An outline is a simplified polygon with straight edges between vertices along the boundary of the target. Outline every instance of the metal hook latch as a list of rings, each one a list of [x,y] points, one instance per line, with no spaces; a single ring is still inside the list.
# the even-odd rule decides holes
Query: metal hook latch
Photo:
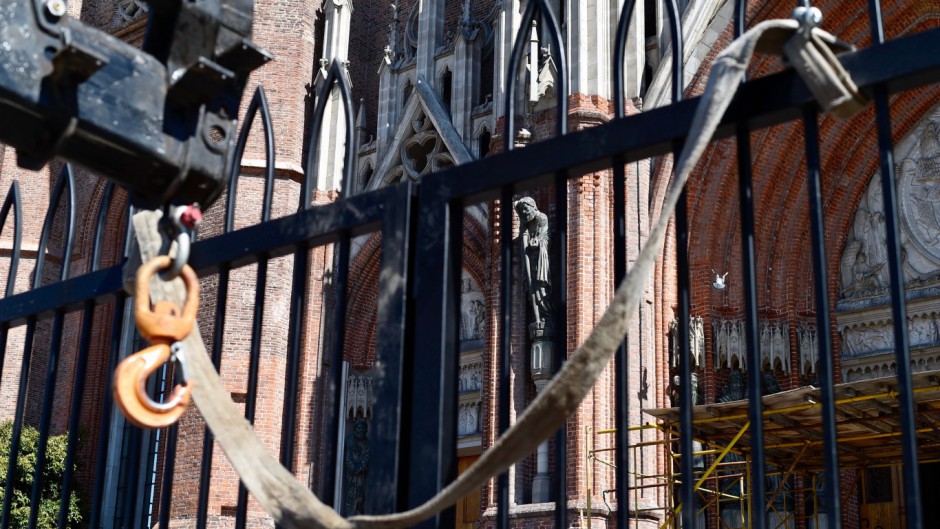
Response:
[[[199,301],[198,278],[190,266],[184,265],[179,272],[186,286],[186,297],[183,307],[171,302],[161,301],[151,304],[149,285],[153,274],[172,266],[172,259],[164,255],[155,258],[141,266],[137,274],[135,317],[141,335],[153,344],[149,347],[126,358],[120,363],[115,371],[113,389],[116,404],[130,422],[140,427],[159,428],[174,424],[186,410],[190,399],[191,385],[188,381],[186,359],[181,342],[189,335],[193,328]],[[159,403],[152,400],[145,389],[148,377],[169,361],[175,361],[180,367],[182,382],[176,386],[164,402]]]

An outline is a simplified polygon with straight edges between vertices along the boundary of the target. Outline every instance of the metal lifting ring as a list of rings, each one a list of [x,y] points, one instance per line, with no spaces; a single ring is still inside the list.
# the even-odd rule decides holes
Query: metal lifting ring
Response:
[[[160,255],[168,255],[172,241],[176,243],[176,253],[169,267],[161,273],[161,277],[167,281],[178,277],[182,268],[188,264],[195,225],[201,220],[202,215],[198,203],[186,206],[165,206],[164,215],[160,222],[160,229],[164,236],[164,243],[160,251]]]

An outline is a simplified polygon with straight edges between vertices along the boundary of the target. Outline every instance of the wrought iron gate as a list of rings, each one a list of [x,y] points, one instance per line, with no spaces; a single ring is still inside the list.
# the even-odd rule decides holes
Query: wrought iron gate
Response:
[[[381,233],[381,266],[375,355],[385,374],[377,384],[372,439],[373,458],[388,462],[369,473],[370,512],[391,512],[422,503],[456,476],[456,433],[457,329],[464,212],[468,205],[488,201],[498,209],[501,273],[499,308],[511,307],[511,211],[514,193],[547,184],[555,189],[554,219],[567,219],[566,187],[569,180],[592,171],[613,170],[615,281],[626,275],[624,165],[629,162],[673,153],[684,140],[698,99],[682,101],[682,42],[673,40],[673,104],[626,117],[622,99],[616,101],[616,120],[590,129],[568,133],[566,98],[559,98],[556,138],[514,150],[514,98],[507,98],[504,153],[365,194],[353,194],[353,149],[347,151],[344,198],[328,205],[311,206],[310,198],[319,123],[327,97],[320,94],[297,214],[272,220],[270,211],[274,182],[273,133],[263,91],[256,92],[238,146],[243,152],[253,119],[262,118],[268,154],[262,223],[233,230],[238,177],[231,178],[223,234],[194,243],[190,262],[202,277],[217,276],[217,297],[211,341],[213,359],[219,366],[231,270],[256,263],[258,292],[264,293],[267,263],[280,257],[293,255],[281,451],[281,463],[293,470],[297,435],[298,393],[311,248],[329,246],[334,251],[332,330],[325,362],[329,367],[327,436],[337,440],[347,288],[352,240],[362,234]],[[83,400],[89,355],[103,330],[110,327],[109,372],[133,341],[123,323],[128,298],[122,289],[122,265],[99,267],[110,218],[111,187],[101,196],[92,248],[92,270],[76,277],[69,268],[77,225],[73,174],[67,166],[58,178],[38,248],[33,285],[14,296],[17,267],[21,265],[22,200],[15,183],[0,213],[0,224],[13,242],[5,298],[0,303],[0,362],[22,347],[20,380],[1,380],[3,386],[19,386],[11,445],[19,446],[25,424],[36,424],[40,439],[32,494],[31,525],[37,522],[47,441],[58,402],[55,397],[63,358],[74,354],[74,379],[67,415],[69,436],[62,497],[70,497],[82,414],[94,407],[102,417],[94,467],[85,476],[93,486],[89,524],[94,527],[168,525],[171,516],[177,427],[151,435],[129,428],[114,436],[109,391],[95,404]],[[737,137],[740,183],[750,365],[759,365],[749,131],[799,119],[805,127],[819,329],[831,329],[820,202],[817,111],[811,95],[792,70],[745,82],[715,137]],[[858,85],[874,99],[878,124],[888,231],[894,321],[905,321],[887,96],[940,81],[940,54],[924,50],[940,50],[940,29],[884,42],[879,4],[871,0],[873,46],[841,57]],[[905,452],[908,528],[923,528],[918,504],[917,451],[907,332],[902,325],[895,334]],[[826,491],[839,490],[832,387],[832,355],[829,339],[819,339],[826,446]],[[682,358],[689,357],[688,226],[683,204],[676,219]],[[510,310],[500,310],[499,429],[509,425]],[[759,391],[750,396],[756,497],[763,497],[764,461]],[[205,434],[196,526],[206,525],[212,464],[212,439]],[[250,420],[255,411],[261,334],[252,332],[245,411]],[[617,355],[617,419],[620,426],[627,426],[627,354]],[[567,94],[564,48],[555,17],[542,14],[560,64],[558,93]],[[617,433],[617,491],[628,491],[627,428]],[[18,452],[12,448],[0,526],[9,527]],[[559,284],[565,285],[566,225],[559,221],[554,237]],[[497,482],[497,528],[508,529],[508,481],[504,475]],[[331,442],[320,488],[335,491],[337,442]],[[618,33],[616,65],[623,65],[623,47],[633,3],[626,4]],[[350,97],[337,63],[324,86],[339,85],[351,124]],[[692,438],[685,434],[681,444],[682,475],[692,475]],[[691,394],[682,391],[681,431],[691,432]],[[566,497],[564,450],[555,455],[559,497]],[[829,520],[833,527],[841,526],[838,494],[829,493]],[[242,487],[236,509],[236,527],[246,524],[247,494]],[[108,463],[116,453],[125,460],[124,473],[109,481]],[[545,3],[531,0],[520,27],[527,29]],[[673,35],[680,33],[675,1],[667,2]],[[46,268],[47,254],[61,254],[54,280]],[[569,527],[568,510],[558,502],[556,527]],[[521,65],[526,38],[517,38],[512,64]],[[692,480],[682,481],[682,503],[692,504]],[[259,329],[264,310],[263,294],[254,309],[254,329]],[[77,351],[63,350],[76,324],[79,330]],[[426,523],[428,527],[451,527],[452,513]],[[631,512],[624,508],[617,512],[617,528],[626,528]],[[681,388],[690,388],[690,367],[684,359]],[[736,28],[744,29],[744,2],[738,1]],[[69,503],[62,501],[58,525],[65,528]],[[623,93],[623,69],[616,66],[616,93]],[[761,388],[760,371],[753,369],[749,387]],[[558,350],[565,350],[564,325],[559,325]],[[22,341],[7,342],[11,332],[23,328]],[[558,289],[560,312],[565,313],[564,289]],[[516,78],[510,75],[506,93],[514,94]],[[689,508],[682,526],[694,527]],[[354,145],[352,127],[347,127],[347,145]],[[104,511],[107,501],[124,506]],[[763,529],[765,522],[756,516],[754,526]],[[38,391],[35,376],[44,367]],[[49,252],[54,239],[61,248]]]

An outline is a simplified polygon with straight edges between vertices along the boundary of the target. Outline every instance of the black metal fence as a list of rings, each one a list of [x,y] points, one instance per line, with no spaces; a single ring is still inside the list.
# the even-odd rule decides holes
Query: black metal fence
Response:
[[[267,155],[262,223],[234,230],[238,174],[231,179],[223,234],[193,244],[191,264],[201,276],[218,275],[211,353],[219,366],[231,270],[257,263],[257,291],[263,294],[270,260],[293,254],[293,263],[281,447],[281,463],[293,470],[299,406],[298,393],[311,248],[334,245],[332,339],[322,355],[329,359],[327,433],[330,451],[321,471],[323,490],[333,491],[340,416],[339,400],[351,239],[365,233],[381,233],[381,262],[375,356],[385,366],[377,387],[371,439],[373,458],[388,463],[374,466],[368,477],[369,512],[390,512],[419,505],[456,477],[457,329],[464,212],[469,205],[490,201],[498,205],[501,272],[498,357],[498,429],[510,426],[511,279],[513,194],[547,184],[554,189],[553,268],[565,286],[567,223],[566,182],[591,171],[613,170],[615,281],[626,275],[625,164],[675,152],[684,141],[698,100],[682,100],[682,41],[672,39],[673,104],[626,117],[623,98],[615,98],[615,120],[590,129],[569,133],[567,99],[559,96],[555,138],[514,150],[516,99],[507,97],[503,153],[427,176],[418,183],[404,182],[369,193],[354,194],[353,148],[346,150],[343,200],[312,208],[310,200],[320,123],[329,89],[339,86],[348,124],[352,123],[351,99],[338,63],[332,66],[314,116],[297,214],[271,220],[274,173],[273,127],[262,89],[254,95],[238,146],[243,153],[253,120],[261,116]],[[82,314],[70,411],[64,497],[69,497],[81,415],[92,406],[104,406],[94,471],[89,524],[94,527],[167,525],[171,519],[177,430],[146,434],[128,426],[119,446],[111,444],[111,394],[105,390],[103,403],[83,402],[85,374],[102,304],[113,308],[108,369],[130,350],[122,332],[127,298],[122,289],[122,265],[98,268],[112,198],[110,186],[101,198],[92,248],[92,272],[70,278],[76,222],[74,182],[68,167],[57,180],[38,251],[32,289],[12,296],[21,254],[21,199],[15,182],[0,213],[0,222],[13,243],[5,300],[0,301],[0,362],[10,353],[7,338],[12,328],[25,327],[16,411],[0,526],[11,526],[12,487],[24,423],[35,423],[40,433],[32,492],[30,527],[36,526],[60,363],[66,317]],[[749,131],[789,121],[803,120],[815,271],[817,329],[831,329],[823,238],[817,110],[808,90],[791,70],[744,83],[715,137],[737,137],[739,167],[748,364],[759,366],[754,234]],[[859,87],[874,98],[878,126],[894,321],[906,322],[887,95],[940,81],[940,54],[940,29],[884,42],[880,6],[870,1],[873,46],[841,57]],[[907,528],[922,529],[907,327],[896,326],[895,339],[903,427]],[[825,484],[830,527],[841,527],[831,339],[822,332],[819,347],[825,443]],[[681,432],[692,432],[689,350],[688,222],[683,201],[676,216],[681,358]],[[529,1],[512,55],[510,72],[520,71],[528,27],[538,16],[559,70],[557,94],[567,94],[567,66],[558,19],[542,0]],[[628,357],[623,347],[616,358],[616,487],[628,498]],[[753,497],[765,498],[760,369],[749,373]],[[252,421],[256,407],[264,296],[259,295],[254,306],[245,414]],[[123,508],[105,512],[102,506],[116,493],[105,489],[106,462],[115,450],[132,463],[119,483]],[[212,439],[208,431],[204,437],[196,526],[207,524],[212,464]],[[635,2],[625,4],[616,39],[615,94],[624,93],[624,45]],[[58,280],[43,285],[45,256],[52,235],[62,244]],[[505,475],[496,480],[497,528],[509,528],[509,485]],[[47,366],[38,404],[27,395],[34,365]],[[567,498],[565,450],[556,453],[557,498]],[[692,436],[681,436],[681,474],[692,476]],[[666,1],[671,35],[680,35],[677,3]],[[240,489],[235,527],[246,525],[247,491]],[[34,341],[39,324],[48,325],[49,347],[37,347]],[[569,526],[564,501],[556,503],[556,527]],[[682,480],[681,501],[693,504],[692,480]],[[424,524],[428,527],[452,527],[452,512]],[[616,527],[626,529],[631,513],[625,507],[616,512]],[[744,1],[737,1],[735,33],[744,29]],[[64,233],[53,235],[54,216],[65,210]],[[566,349],[565,325],[557,325],[557,351]],[[566,314],[565,288],[556,291],[558,313]],[[65,528],[69,502],[62,500],[57,525]],[[684,509],[682,527],[695,527],[691,509]],[[506,93],[514,94],[517,79],[510,74]],[[764,529],[767,521],[755,515],[752,527]],[[347,126],[346,146],[354,145],[353,128]],[[39,420],[28,418],[27,406],[36,406]],[[566,446],[564,430],[555,445]]]

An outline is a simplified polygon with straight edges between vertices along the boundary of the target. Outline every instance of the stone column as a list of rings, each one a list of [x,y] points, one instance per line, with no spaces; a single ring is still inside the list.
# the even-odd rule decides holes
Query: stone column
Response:
[[[536,322],[529,325],[529,331],[531,342],[531,375],[536,387],[536,393],[540,394],[547,385],[553,374],[554,361],[553,340],[554,335],[551,323],[543,322]],[[532,503],[543,503],[551,501],[551,481],[548,468],[548,441],[546,440],[539,445],[537,452],[537,472],[532,484]]]

